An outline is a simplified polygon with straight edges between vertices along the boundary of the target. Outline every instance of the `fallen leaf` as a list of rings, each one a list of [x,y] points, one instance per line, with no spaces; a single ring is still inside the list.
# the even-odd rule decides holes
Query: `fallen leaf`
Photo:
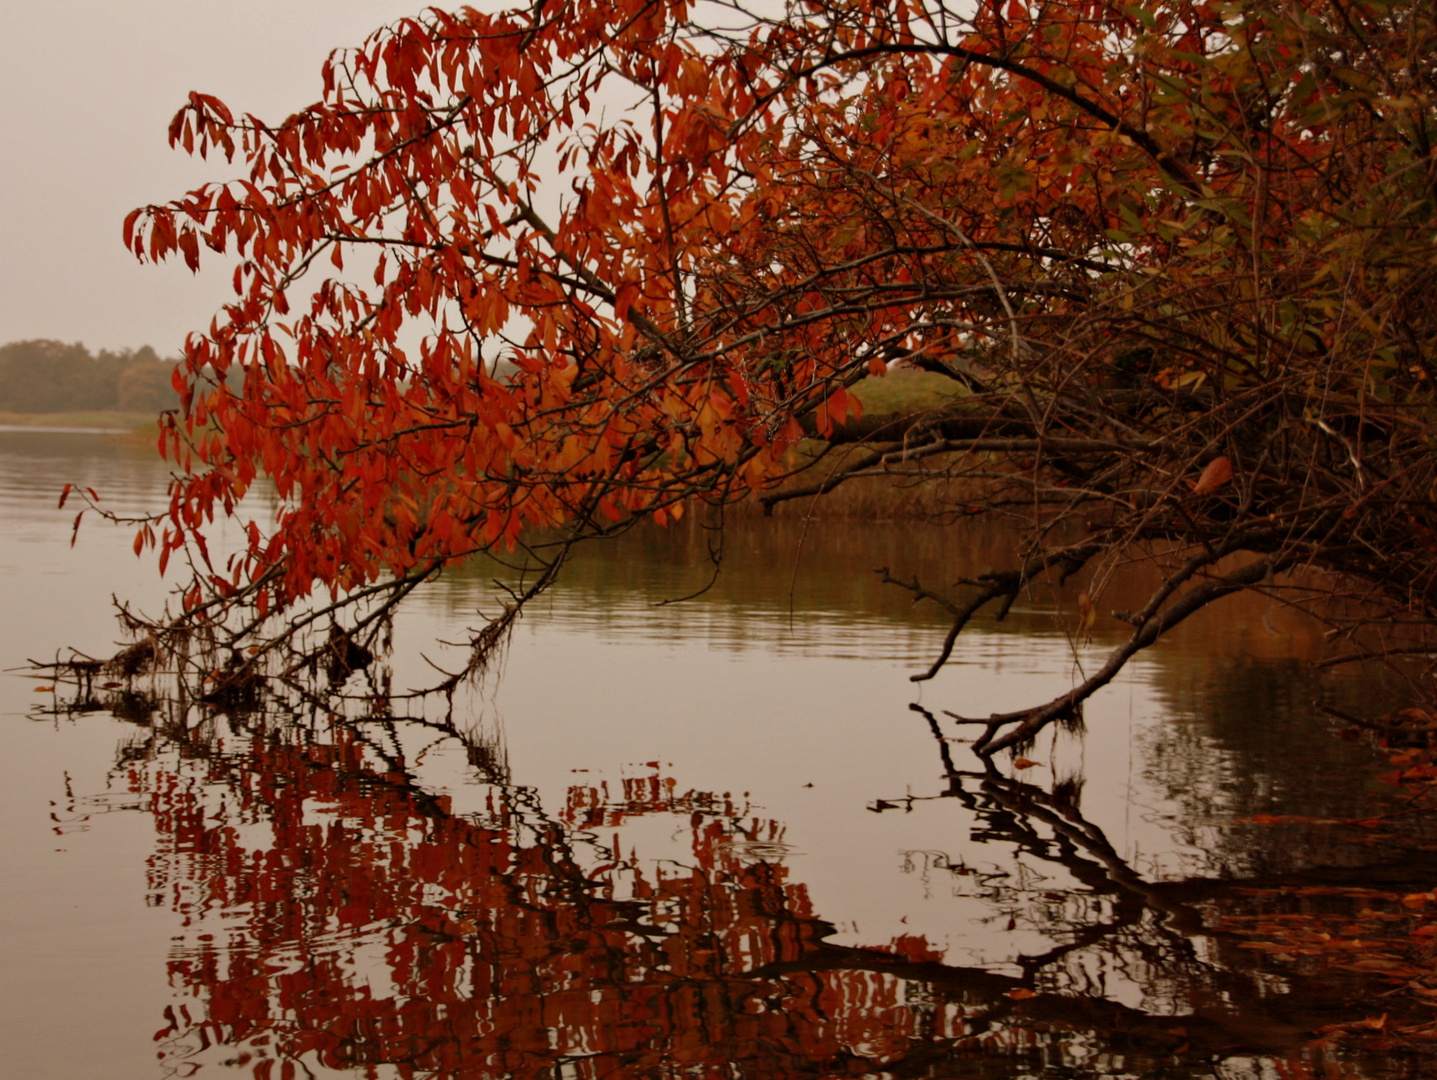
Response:
[[[54,686],[41,685],[34,687],[34,692],[53,692],[55,688]]]
[[[1025,988],[1016,988],[1006,992],[1006,996],[1013,1000],[1018,1001],[1030,999],[1037,996],[1035,991]]]
[[[1018,758],[1013,763],[1014,767],[1018,769],[1026,769],[1041,765],[1042,763],[1025,758]]]
[[[1225,484],[1232,477],[1232,468],[1230,459],[1226,456],[1219,456],[1208,464],[1195,483],[1192,492],[1195,496],[1208,494],[1217,490]]]

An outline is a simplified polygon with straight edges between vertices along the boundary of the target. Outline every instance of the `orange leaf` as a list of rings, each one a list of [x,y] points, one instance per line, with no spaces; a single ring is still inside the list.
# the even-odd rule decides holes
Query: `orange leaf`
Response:
[[[1030,989],[1024,988],[1016,988],[1006,992],[1006,996],[1015,1001],[1020,1001],[1030,999],[1037,996],[1036,992]]]
[[[1219,456],[1209,463],[1193,486],[1193,495],[1203,495],[1211,493],[1217,490],[1230,480],[1232,476],[1232,468],[1230,459],[1226,456]]]
[[[1018,758],[1013,763],[1014,767],[1018,769],[1027,769],[1032,767],[1041,765],[1042,763],[1025,758]]]

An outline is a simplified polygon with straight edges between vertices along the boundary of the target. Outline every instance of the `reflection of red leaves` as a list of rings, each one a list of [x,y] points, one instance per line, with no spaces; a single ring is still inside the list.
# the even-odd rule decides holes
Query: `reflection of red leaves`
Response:
[[[1265,814],[1257,814],[1247,818],[1235,819],[1234,824],[1275,825],[1292,819],[1277,815]]]
[[[1400,768],[1379,774],[1376,778],[1378,782],[1394,786],[1415,785],[1431,786],[1430,782],[1437,779],[1437,766],[1430,764],[1424,764],[1406,768]]]
[[[664,836],[686,837],[691,856],[654,870],[617,835],[607,864],[581,865],[549,834],[532,839],[501,793],[492,796],[486,822],[460,818],[423,803],[401,782],[371,771],[359,745],[285,747],[259,741],[242,774],[254,782],[234,789],[234,812],[259,816],[272,826],[271,845],[256,853],[228,820],[203,814],[199,788],[159,763],[141,770],[136,782],[152,794],[156,823],[169,842],[216,858],[176,862],[177,885],[222,891],[221,906],[241,895],[267,898],[263,912],[231,907],[250,923],[249,943],[230,948],[222,971],[186,955],[171,967],[172,978],[206,1000],[203,1020],[183,1016],[161,1038],[218,1030],[237,1048],[262,1039],[280,1056],[337,1060],[352,1051],[351,1033],[362,1029],[375,1060],[412,1062],[427,1075],[547,1075],[557,1057],[582,1044],[596,1056],[630,1054],[638,1043],[709,1073],[731,1060],[773,984],[733,979],[735,969],[797,961],[825,936],[802,886],[779,861],[754,860],[756,849],[782,843],[783,829],[726,797],[679,791],[673,778],[657,773],[623,778],[621,791],[576,785],[560,818],[566,831],[645,817],[663,822]],[[903,1057],[911,1022],[901,980],[879,980],[863,968],[827,971],[791,991],[779,1009],[764,1010],[765,1036],[743,1059],[754,1075],[792,1075],[794,1057],[826,1061],[861,1043],[881,1062]],[[384,965],[403,996],[375,996],[367,976],[340,962],[332,939],[316,946],[307,927],[338,927],[340,940],[384,941]],[[918,964],[944,960],[920,935],[903,935],[879,951]],[[547,1012],[538,1028],[531,1002],[542,992]],[[271,1065],[267,1080],[287,1080],[290,1064]],[[617,881],[627,899],[614,903]]]
[[[941,963],[945,955],[931,946],[924,936],[904,934],[894,938],[882,951],[889,952],[915,962],[930,963]]]
[[[1362,1020],[1342,1023],[1325,1025],[1316,1029],[1314,1034],[1344,1033],[1358,1030],[1369,1031],[1383,1031],[1387,1024],[1388,1014],[1384,1013],[1381,1017],[1373,1018],[1369,1017]]]

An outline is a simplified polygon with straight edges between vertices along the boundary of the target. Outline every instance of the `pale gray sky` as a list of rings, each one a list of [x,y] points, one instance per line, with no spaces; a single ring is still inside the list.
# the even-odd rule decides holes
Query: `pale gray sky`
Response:
[[[359,43],[370,30],[424,8],[423,0],[20,0],[7,6],[0,38],[0,344],[33,337],[82,342],[93,350],[151,345],[164,355],[177,354],[187,331],[204,328],[230,292],[223,260],[211,257],[196,278],[178,261],[158,267],[138,264],[121,244],[122,218],[134,207],[175,197],[196,184],[237,174],[220,159],[203,162],[167,148],[167,124],[192,89],[214,94],[234,109],[276,121],[320,96],[320,67],[331,48]]]

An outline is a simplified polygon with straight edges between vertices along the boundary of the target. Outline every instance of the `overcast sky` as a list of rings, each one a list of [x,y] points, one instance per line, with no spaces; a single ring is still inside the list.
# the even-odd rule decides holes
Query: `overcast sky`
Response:
[[[320,67],[331,48],[359,43],[374,28],[423,9],[423,0],[23,0],[7,5],[0,40],[0,344],[36,337],[83,343],[93,350],[153,345],[163,355],[177,354],[188,331],[204,328],[229,293],[228,274],[220,259],[211,258],[194,278],[180,260],[160,266],[138,264],[121,243],[122,218],[138,205],[175,198],[199,183],[237,174],[220,159],[204,162],[167,147],[168,122],[193,89],[214,94],[235,110],[277,121],[320,96]]]

